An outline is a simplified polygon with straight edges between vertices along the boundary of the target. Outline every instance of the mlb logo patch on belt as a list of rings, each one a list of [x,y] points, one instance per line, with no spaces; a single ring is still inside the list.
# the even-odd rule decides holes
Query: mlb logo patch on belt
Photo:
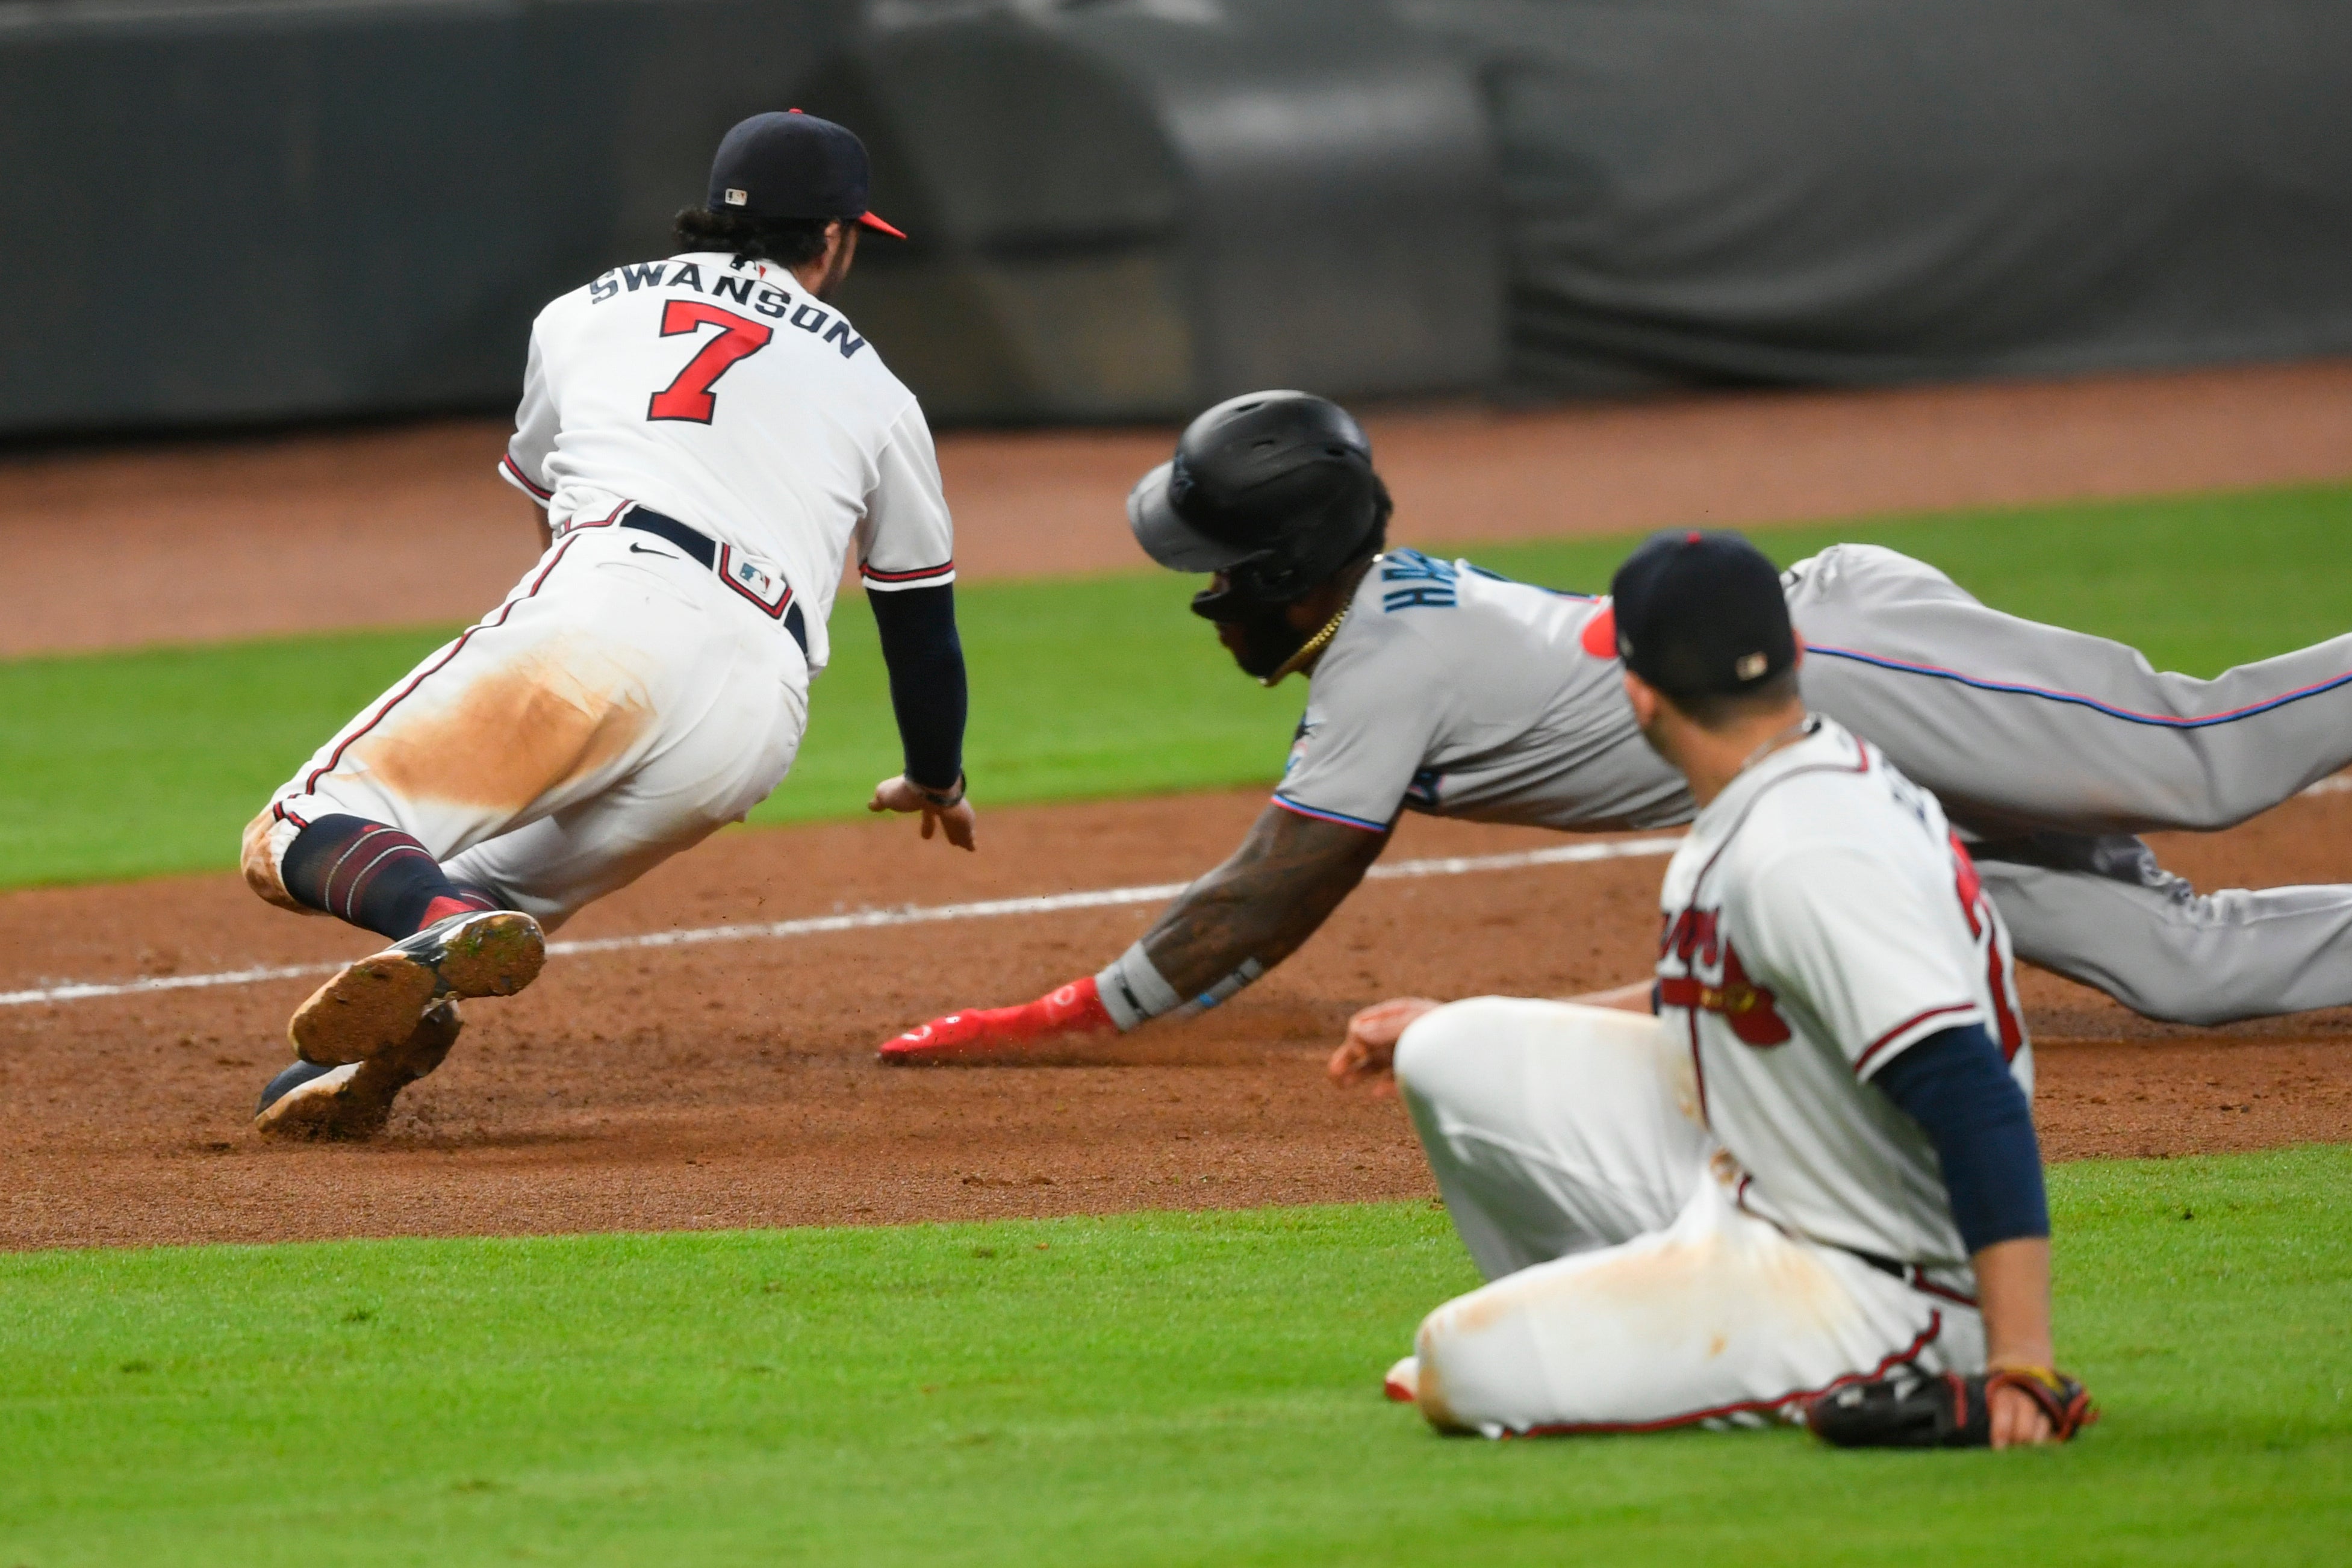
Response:
[[[782,618],[792,601],[793,592],[780,574],[734,552],[731,546],[720,545],[717,573],[730,587],[757,605],[772,618]]]

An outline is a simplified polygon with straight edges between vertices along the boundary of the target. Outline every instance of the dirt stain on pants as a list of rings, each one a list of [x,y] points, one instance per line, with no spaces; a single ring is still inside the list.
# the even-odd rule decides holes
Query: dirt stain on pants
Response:
[[[639,682],[612,658],[575,647],[542,648],[473,679],[456,700],[441,707],[401,716],[354,748],[354,756],[377,776],[381,789],[395,796],[468,805],[508,816],[519,816],[567,784],[603,770],[631,749],[654,718]]]

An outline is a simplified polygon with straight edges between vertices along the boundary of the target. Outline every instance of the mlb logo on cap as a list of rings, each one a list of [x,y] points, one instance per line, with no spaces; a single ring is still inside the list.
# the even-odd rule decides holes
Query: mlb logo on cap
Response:
[[[1627,558],[1612,580],[1612,609],[1618,652],[1629,670],[1672,698],[1741,692],[1793,667],[1797,658],[1796,644],[1778,568],[1748,541],[1727,531],[1671,531],[1654,534]]]
[[[713,160],[706,205],[710,211],[737,210],[754,219],[824,219],[852,222],[903,240],[905,234],[866,210],[871,174],[866,147],[853,132],[837,123],[795,110],[758,114],[736,124],[723,139]]]

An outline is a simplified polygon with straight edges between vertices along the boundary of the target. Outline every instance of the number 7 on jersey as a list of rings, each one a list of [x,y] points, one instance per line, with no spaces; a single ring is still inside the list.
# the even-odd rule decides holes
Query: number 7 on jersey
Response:
[[[661,320],[661,336],[667,337],[693,331],[707,325],[720,328],[719,333],[703,344],[668,385],[650,397],[646,419],[710,423],[716,405],[711,387],[734,363],[765,347],[772,337],[771,327],[699,301],[675,300],[667,302]]]

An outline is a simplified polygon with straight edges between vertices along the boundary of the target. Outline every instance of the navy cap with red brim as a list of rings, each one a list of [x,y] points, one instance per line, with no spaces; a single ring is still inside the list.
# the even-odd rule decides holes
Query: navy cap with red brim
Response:
[[[1795,665],[1798,647],[1780,571],[1759,550],[1737,533],[1724,531],[1669,530],[1654,534],[1626,558],[1612,578],[1610,610],[1619,655],[1629,670],[1673,698],[1737,693],[1751,689]]]
[[[849,222],[902,240],[908,236],[867,209],[871,168],[864,143],[845,126],[796,110],[755,115],[733,126],[720,143],[712,163],[706,205],[709,211],[740,213],[759,219],[833,219]]]

